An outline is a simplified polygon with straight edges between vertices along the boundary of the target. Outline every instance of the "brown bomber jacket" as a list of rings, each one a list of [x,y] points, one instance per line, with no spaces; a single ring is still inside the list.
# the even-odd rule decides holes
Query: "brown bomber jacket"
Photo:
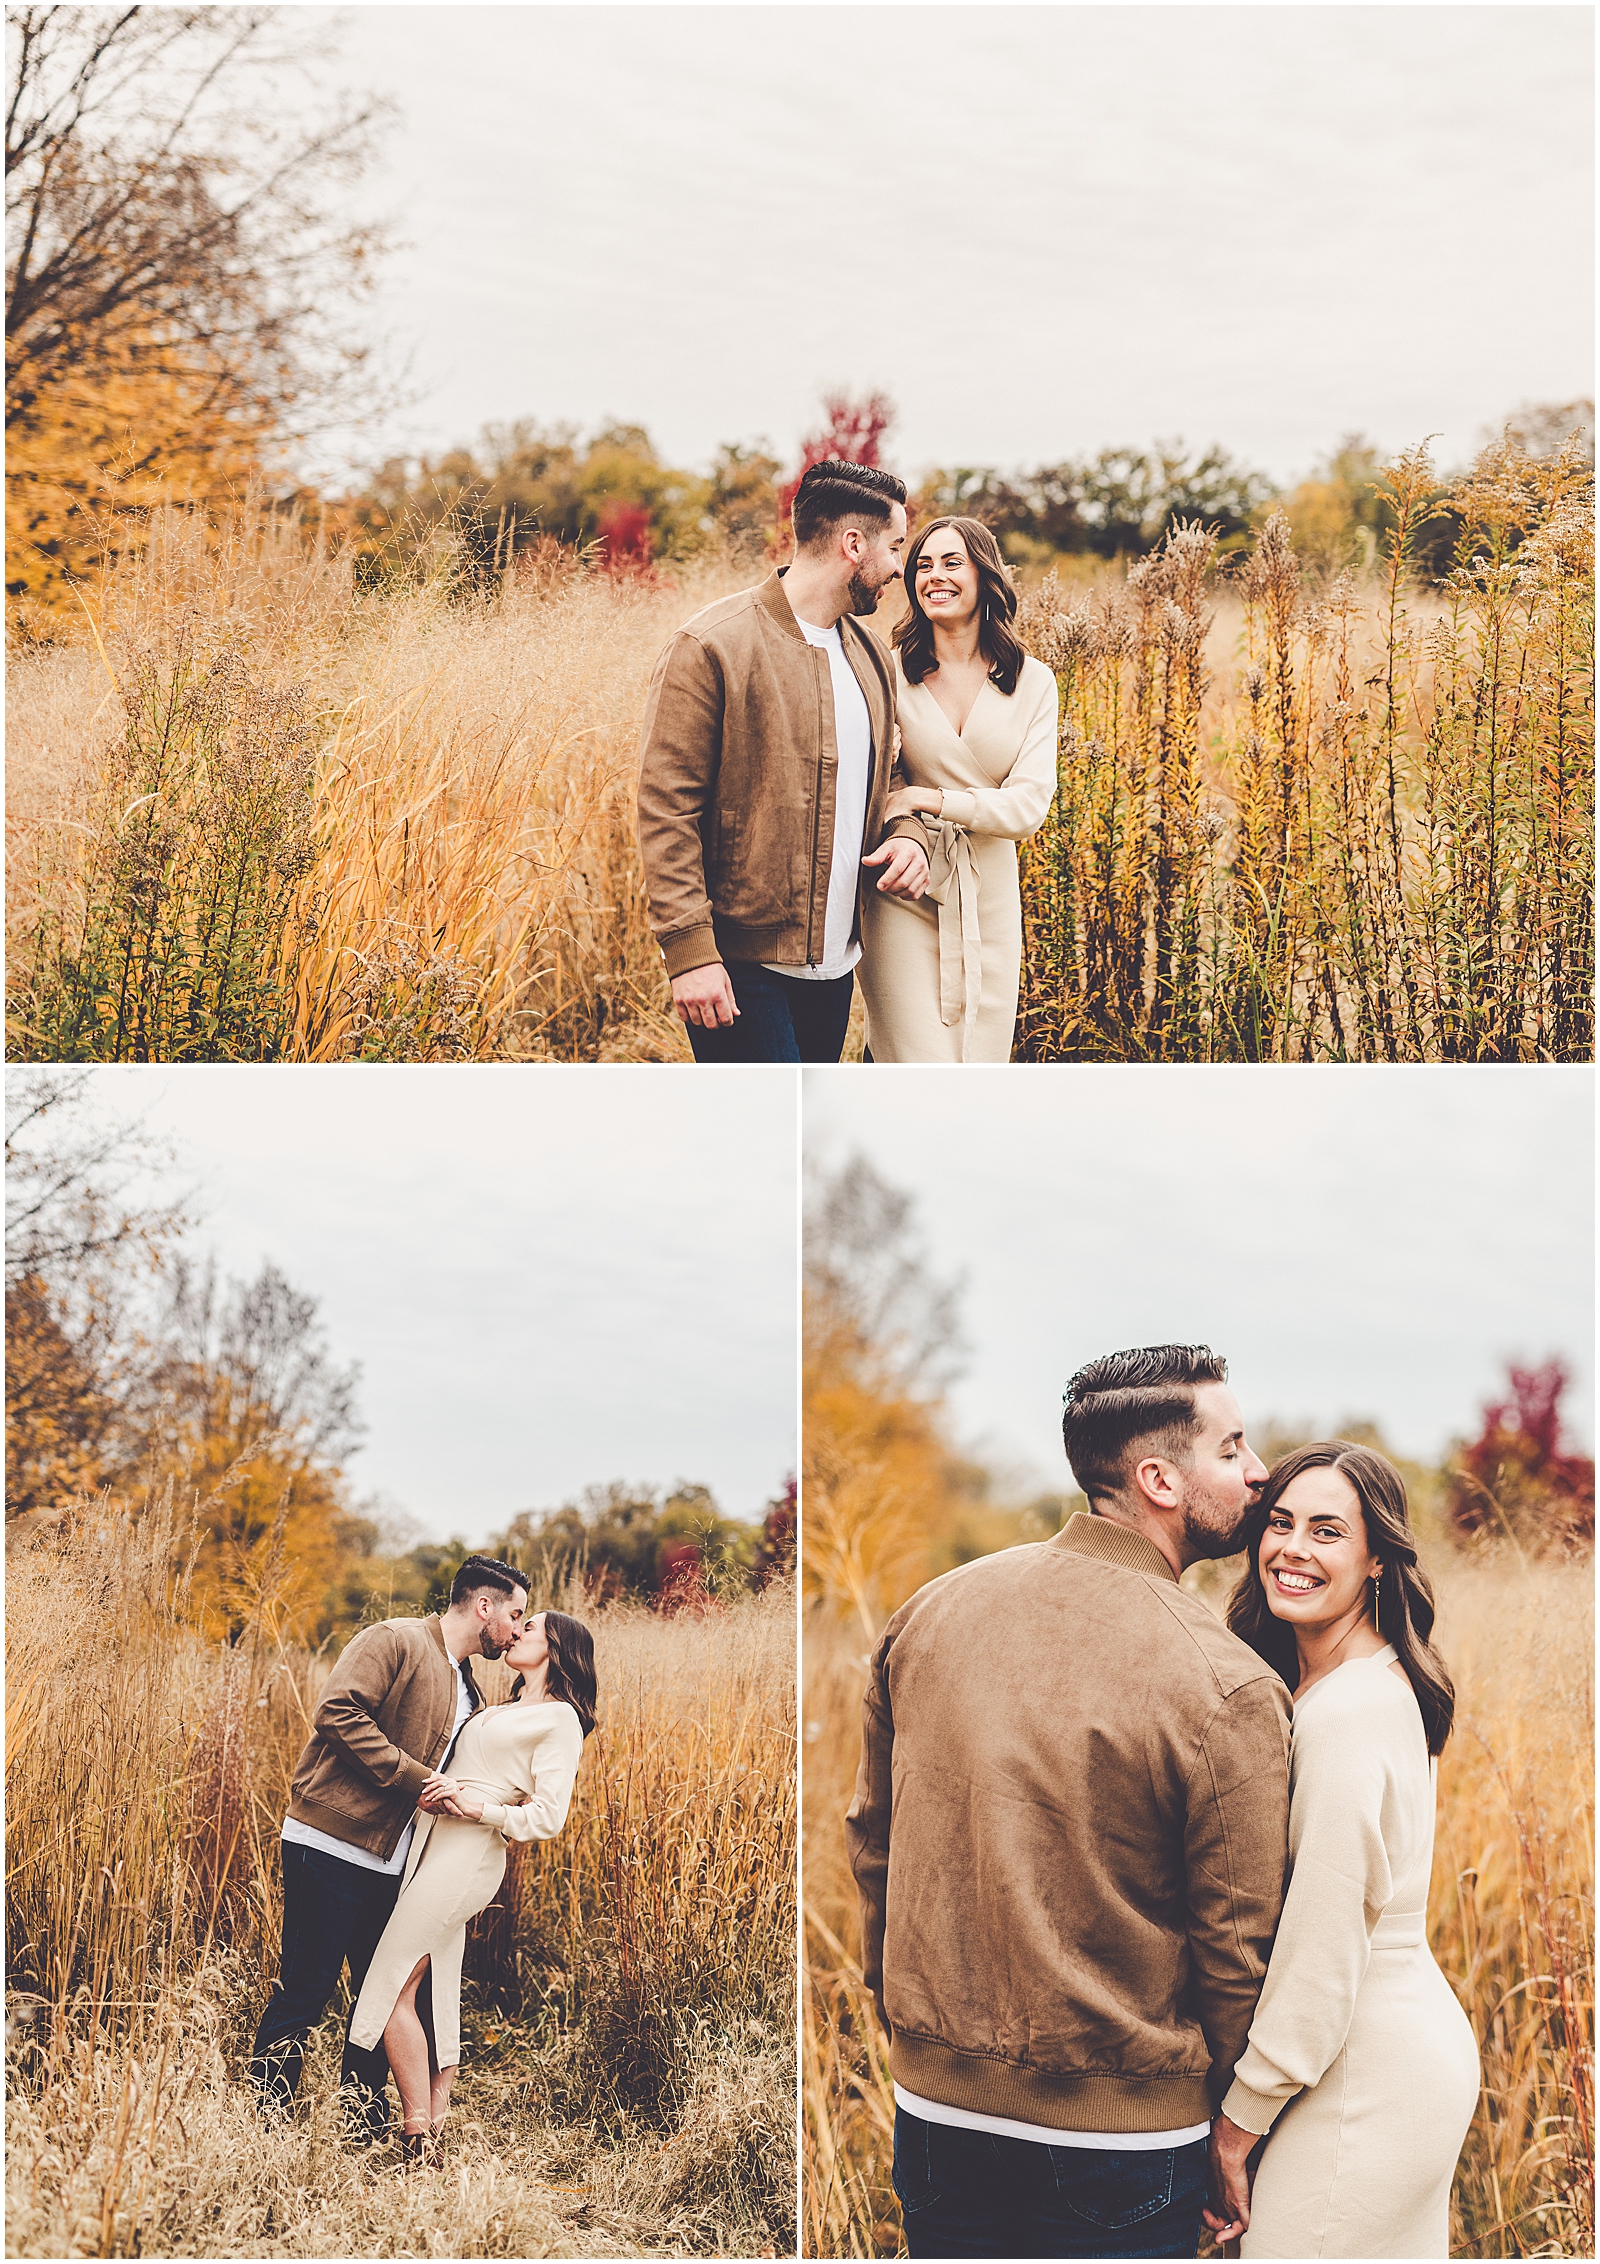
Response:
[[[932,2102],[1065,2130],[1130,2133],[1188,2128],[1211,2117],[1243,2051],[1281,1907],[1287,1848],[1289,1698],[1281,1679],[1185,1590],[1151,1541],[1110,1519],[1077,1513],[1050,1543],[1006,1549],[934,1580],[892,1618],[872,1659],[860,1773],[846,1828],[863,1911],[863,1967],[890,2032],[894,2079]]]
[[[483,1702],[468,1664],[458,1670],[445,1645],[438,1616],[417,1619],[393,1619],[359,1630],[341,1654],[315,1708],[312,1734],[301,1754],[292,1777],[289,1816],[388,1861],[416,1808],[418,1793],[448,1748],[456,1707],[458,1672],[464,1672],[476,1707]]]
[[[832,855],[837,763],[828,654],[805,640],[775,572],[760,585],[705,607],[677,632],[658,660],[649,690],[641,746],[638,814],[650,920],[671,977],[726,957],[799,966],[820,962]],[[895,680],[891,655],[860,622],[846,615],[840,623],[846,656],[867,700],[874,756],[862,847],[869,852],[885,834],[908,834],[927,852],[930,836],[915,816],[884,826],[883,806],[895,780]]]

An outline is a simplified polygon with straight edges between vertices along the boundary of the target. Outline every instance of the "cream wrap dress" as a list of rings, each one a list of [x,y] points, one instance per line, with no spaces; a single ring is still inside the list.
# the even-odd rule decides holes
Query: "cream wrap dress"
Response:
[[[1425,1923],[1434,1829],[1435,1777],[1415,1696],[1390,1646],[1369,1658],[1350,1661],[1310,1688],[1295,1706],[1291,1746],[1290,1881],[1257,2012],[1222,2110],[1245,2130],[1271,2133],[1254,2185],[1243,2258],[1445,2258],[1452,2177],[1479,2095],[1480,2067],[1472,2027],[1427,1947]]]
[[[350,2042],[369,2051],[379,2043],[398,1996],[420,1959],[428,1956],[436,2063],[440,2069],[460,2064],[459,2005],[466,1922],[492,1900],[505,1873],[508,1843],[552,1838],[566,1821],[584,1741],[577,1715],[565,1701],[519,1702],[481,1708],[460,1730],[448,1771],[468,1792],[485,1800],[483,1821],[471,1822],[445,1815],[419,1814],[397,1902],[378,1944],[352,2016]]]
[[[1009,696],[986,680],[959,735],[926,685],[907,682],[896,655],[897,703],[905,783],[944,790],[941,814],[924,819],[933,843],[929,892],[919,901],[884,896],[871,886],[863,890],[861,984],[866,1006],[867,1043],[875,1062],[1006,1062],[1010,1057],[1018,997],[1023,931],[1015,844],[1041,826],[1056,791],[1058,688],[1053,672],[1032,656],[1025,657],[1016,688]]]

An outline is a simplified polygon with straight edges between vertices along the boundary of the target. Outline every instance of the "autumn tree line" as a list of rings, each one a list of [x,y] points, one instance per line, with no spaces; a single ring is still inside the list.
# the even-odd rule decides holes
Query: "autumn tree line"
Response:
[[[6,1512],[9,1538],[48,1526],[84,1498],[101,1500],[109,1518],[171,1513],[184,1537],[180,1574],[190,1616],[209,1635],[231,1639],[256,1626],[281,1639],[321,1642],[376,1616],[441,1608],[468,1544],[460,1538],[418,1540],[354,1491],[349,1467],[363,1440],[358,1367],[335,1359],[314,1299],[269,1262],[252,1281],[229,1280],[193,1248],[194,1221],[183,1201],[148,1192],[170,1180],[172,1158],[137,1127],[94,1113],[84,1071],[16,1071],[9,1081],[6,1128]],[[761,1524],[727,1518],[703,1484],[643,1488],[614,1481],[552,1511],[523,1510],[486,1544],[552,1594],[575,1578],[595,1601],[631,1595],[668,1612],[705,1609],[727,1593],[764,1585],[794,1562],[794,1488],[775,1499]]]
[[[1081,1502],[1063,1468],[1063,1489],[1020,1501],[958,1441],[944,1397],[964,1358],[958,1290],[927,1266],[913,1200],[858,1155],[834,1172],[814,1176],[805,1201],[803,1419],[806,1522],[802,1575],[806,1593],[851,1617],[870,1646],[891,1611],[922,1582],[995,1549],[1050,1537]],[[1594,1538],[1595,1466],[1566,1436],[1562,1403],[1572,1379],[1565,1362],[1554,1357],[1534,1367],[1511,1365],[1475,1436],[1459,1439],[1433,1468],[1400,1457],[1371,1422],[1345,1423],[1339,1433],[1379,1448],[1402,1469],[1419,1529],[1430,1544],[1472,1553],[1501,1550],[1524,1562],[1588,1550]],[[1252,1427],[1252,1443],[1269,1465],[1306,1441],[1303,1434],[1271,1421]]]
[[[139,543],[150,510],[171,502],[216,515],[250,498],[346,548],[365,587],[441,571],[472,588],[500,575],[548,572],[553,560],[642,575],[712,546],[761,556],[778,544],[799,471],[826,454],[880,462],[894,415],[887,396],[831,397],[791,468],[761,443],[726,443],[702,471],[664,463],[643,426],[615,423],[590,432],[531,418],[487,430],[473,445],[381,463],[344,491],[320,492],[305,480],[306,447],[321,432],[376,421],[399,396],[362,324],[387,246],[382,227],[349,218],[349,198],[389,123],[384,104],[340,95],[297,110],[282,97],[327,60],[327,49],[280,9],[25,6],[9,13],[7,130],[7,609],[9,633],[39,640],[77,633],[80,593]],[[1379,449],[1351,435],[1288,494],[1221,447],[1117,446],[1021,470],[961,465],[930,472],[913,502],[917,511],[964,511],[991,523],[1018,569],[1128,561],[1152,553],[1180,519],[1199,519],[1238,549],[1274,508],[1286,511],[1301,558],[1316,572],[1371,565],[1386,527]],[[1592,419],[1592,403],[1524,410],[1517,424],[1525,445],[1552,448]],[[1444,478],[1415,561],[1421,572],[1447,572],[1457,537]]]

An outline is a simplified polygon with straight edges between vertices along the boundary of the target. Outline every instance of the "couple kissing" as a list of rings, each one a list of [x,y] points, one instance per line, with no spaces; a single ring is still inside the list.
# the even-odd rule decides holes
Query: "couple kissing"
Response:
[[[1052,671],[1025,651],[1012,625],[1018,600],[993,534],[973,518],[933,518],[907,547],[906,486],[883,470],[830,459],[806,471],[792,503],[793,560],[762,583],[701,610],[673,637],[657,664],[647,701],[638,792],[640,842],[653,931],[696,1059],[703,1062],[837,1062],[845,1045],[857,975],[866,1001],[866,1058],[880,1062],[1009,1061],[1023,948],[1016,846],[1043,823],[1056,789],[1058,690]],[[863,624],[899,580],[908,604],[889,649]]]
[[[1203,2222],[1245,2257],[1445,2258],[1452,2174],[1479,2096],[1472,2029],[1426,1945],[1437,1757],[1452,1729],[1453,1685],[1430,1639],[1435,1613],[1398,1472],[1372,1448],[1336,1440],[1301,1447],[1268,1472],[1250,1449],[1224,1361],[1204,1346],[1165,1345],[1107,1355],[1078,1371],[1065,1394],[1065,1453],[1089,1505],[1047,1543],[1006,1549],[935,1579],[891,1618],[871,1661],[860,1772],[846,1827],[863,1913],[863,1966],[890,2039],[896,2102],[894,2177],[911,2257],[1194,2257]],[[1178,1584],[1186,1566],[1243,1552],[1225,1624]]]
[[[528,1613],[527,1577],[501,1561],[476,1555],[459,1566],[443,1614],[389,1620],[358,1631],[338,1659],[315,1709],[310,1737],[295,1768],[281,1846],[283,1913],[280,1973],[255,2036],[250,2074],[265,2108],[286,2112],[297,2093],[306,2043],[348,1969],[353,2006],[340,2067],[350,2130],[363,2143],[389,2139],[388,2074],[395,2076],[402,2107],[400,2162],[423,2160],[439,2142],[460,2057],[460,1994],[466,1923],[492,1900],[505,1873],[508,1844],[554,1838],[566,1821],[585,1741],[595,1727],[596,1683],[592,1637],[581,1621],[557,1612]],[[506,1702],[488,1705],[473,1675],[470,1658],[502,1659],[518,1672]]]

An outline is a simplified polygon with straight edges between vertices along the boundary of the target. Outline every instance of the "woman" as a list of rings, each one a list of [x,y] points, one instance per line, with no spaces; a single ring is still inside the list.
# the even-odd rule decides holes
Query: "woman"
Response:
[[[1018,602],[993,535],[976,519],[947,516],[921,529],[904,565],[910,612],[894,631],[903,768],[911,784],[896,790],[885,807],[888,819],[920,812],[934,841],[930,886],[920,901],[864,891],[860,981],[866,1005],[868,1051],[875,1062],[1008,1061],[1015,1020],[1023,942],[1015,844],[1042,824],[1056,789],[1058,690],[1052,671],[1025,652],[1011,625]]]
[[[1431,1586],[1419,1565],[1402,1479],[1373,1449],[1338,1441],[1305,1446],[1275,1468],[1250,1521],[1250,1563],[1229,1604],[1228,1624],[1293,1687],[1289,1885],[1262,1995],[1213,2136],[1213,2207],[1205,2215],[1220,2242],[1240,2236],[1244,2258],[1442,2258],[1448,2255],[1448,2208],[1453,2172],[1478,2099],[1479,2065],[1473,2030],[1426,1945],[1426,1901],[1432,1854],[1436,1759],[1451,1730],[1455,1693],[1429,1637],[1435,1617]],[[1250,2191],[1244,2157],[1268,2130],[1272,2133]]]
[[[502,1656],[519,1671],[507,1704],[480,1708],[462,1727],[452,1756],[452,1774],[429,1781],[396,1905],[377,1946],[353,2015],[349,2039],[369,2051],[381,2038],[402,2097],[404,2156],[416,2160],[444,2122],[459,2057],[459,1996],[466,1921],[490,1902],[505,1873],[507,1843],[554,1838],[566,1819],[584,1740],[595,1726],[596,1685],[592,1637],[584,1624],[562,1613],[531,1614],[516,1642]]]

